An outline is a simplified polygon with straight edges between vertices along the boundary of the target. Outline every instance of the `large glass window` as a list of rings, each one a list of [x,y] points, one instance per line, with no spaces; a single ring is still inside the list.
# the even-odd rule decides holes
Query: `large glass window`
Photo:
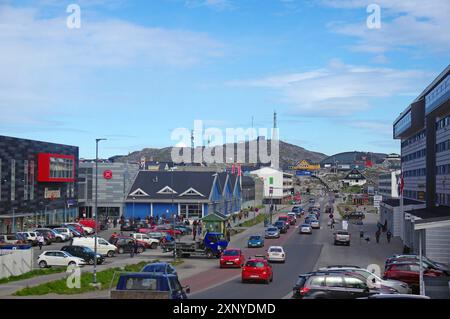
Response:
[[[73,167],[74,163],[72,159],[50,157],[50,177],[53,178],[74,178],[73,171]]]
[[[180,215],[185,218],[202,218],[202,204],[181,204],[180,211]]]

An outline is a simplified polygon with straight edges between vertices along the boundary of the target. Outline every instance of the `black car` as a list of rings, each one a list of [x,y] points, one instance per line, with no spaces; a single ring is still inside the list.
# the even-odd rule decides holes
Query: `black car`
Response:
[[[287,233],[287,226],[285,222],[283,221],[278,221],[274,223],[274,226],[278,228],[281,234],[282,233]]]
[[[73,256],[81,258],[89,264],[92,265],[95,263],[94,259],[95,253],[93,250],[87,247],[81,246],[76,246],[70,245],[72,246],[65,246],[61,248],[61,250],[67,252]],[[97,264],[101,264],[105,261],[104,257],[99,254],[97,254]]]
[[[395,293],[395,289],[384,287],[380,289],[370,288],[362,277],[350,272],[313,272],[304,275],[300,275],[293,289],[293,294],[292,298],[297,299],[355,299],[368,297],[375,294],[384,293]]]
[[[119,237],[112,241],[111,243],[117,247],[118,251],[119,254],[128,253],[130,253],[133,246],[129,243],[134,241],[134,239],[132,238]],[[145,251],[145,245],[141,243],[138,242],[137,247],[135,250],[136,253],[141,253]]]
[[[365,217],[365,213],[363,212],[353,212],[351,213],[346,216],[348,220],[349,219],[364,219]]]

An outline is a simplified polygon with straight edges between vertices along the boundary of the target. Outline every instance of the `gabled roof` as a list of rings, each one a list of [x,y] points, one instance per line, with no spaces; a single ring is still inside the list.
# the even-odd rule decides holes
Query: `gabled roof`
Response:
[[[209,199],[215,178],[213,172],[172,171],[139,171],[139,172],[130,190],[129,198],[133,196],[130,194],[140,189],[149,196],[141,196],[141,198],[162,199],[170,199],[173,197],[177,198],[198,200],[199,198],[204,199]],[[180,195],[192,189],[206,197],[200,197],[199,195],[195,194],[190,195],[186,194],[180,197]],[[171,188],[177,193],[168,192],[166,193],[160,191]]]
[[[357,169],[353,169],[348,173],[344,179],[347,180],[351,180],[356,179],[360,180],[361,179],[365,179],[364,175],[360,173]],[[354,177],[357,176],[359,177]]]

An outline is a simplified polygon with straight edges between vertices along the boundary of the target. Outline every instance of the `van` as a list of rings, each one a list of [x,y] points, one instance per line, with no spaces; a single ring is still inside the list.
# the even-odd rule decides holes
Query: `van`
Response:
[[[103,256],[114,257],[117,250],[116,246],[109,243],[109,242],[102,238],[98,237],[97,240],[97,253],[98,253]],[[71,244],[71,245],[82,246],[90,248],[90,249],[95,250],[95,238],[93,237],[81,237],[77,238],[73,238]]]

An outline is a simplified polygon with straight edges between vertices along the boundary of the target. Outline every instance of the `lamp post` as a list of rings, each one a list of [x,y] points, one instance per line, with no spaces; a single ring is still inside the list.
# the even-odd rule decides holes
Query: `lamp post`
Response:
[[[94,249],[95,255],[94,259],[93,280],[93,284],[97,286],[97,248],[98,226],[98,206],[97,208],[98,202],[98,145],[100,141],[103,141],[107,139],[101,138],[97,138],[96,141],[96,155],[95,170],[96,174],[95,179],[95,226],[94,245]]]

